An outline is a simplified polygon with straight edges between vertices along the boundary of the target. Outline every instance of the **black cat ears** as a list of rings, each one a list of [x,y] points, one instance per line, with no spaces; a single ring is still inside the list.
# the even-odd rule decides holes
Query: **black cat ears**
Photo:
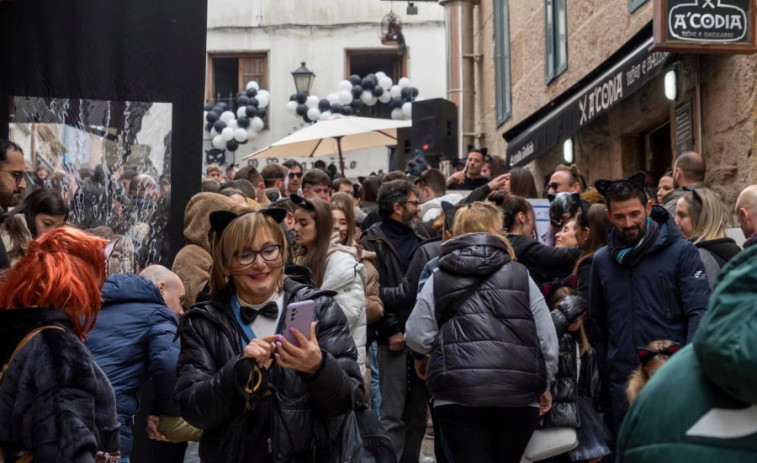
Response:
[[[469,154],[471,152],[477,152],[481,153],[484,158],[487,158],[488,149],[486,148],[475,148],[474,145],[470,144],[467,146]]]
[[[626,183],[645,192],[646,183],[645,185],[646,175],[642,170],[630,176],[616,180],[609,180],[603,179],[595,181],[594,185],[597,190],[602,196],[606,197],[609,190],[614,186],[619,184]]]
[[[280,208],[269,208],[258,211],[243,212],[239,214],[229,211],[223,210],[211,212],[209,217],[210,219],[211,229],[215,232],[217,236],[220,236],[230,223],[234,220],[242,216],[252,213],[257,213],[265,215],[274,219],[278,224],[286,217],[287,211]]]

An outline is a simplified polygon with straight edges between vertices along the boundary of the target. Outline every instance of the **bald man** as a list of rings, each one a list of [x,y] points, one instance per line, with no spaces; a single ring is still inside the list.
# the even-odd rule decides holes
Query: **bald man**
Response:
[[[158,265],[152,265],[144,269],[139,275],[153,283],[159,290],[165,302],[167,308],[180,317],[184,314],[185,288],[180,278],[174,273],[165,267]]]
[[[677,201],[684,193],[683,187],[694,188],[699,188],[707,186],[704,182],[706,171],[706,165],[703,156],[693,151],[682,153],[675,161],[673,172],[674,184],[676,189],[669,193],[665,197],[665,208],[675,217]]]
[[[735,208],[736,213],[741,228],[747,240],[743,243],[743,247],[746,248],[757,243],[757,185],[750,185],[741,192],[737,200]]]

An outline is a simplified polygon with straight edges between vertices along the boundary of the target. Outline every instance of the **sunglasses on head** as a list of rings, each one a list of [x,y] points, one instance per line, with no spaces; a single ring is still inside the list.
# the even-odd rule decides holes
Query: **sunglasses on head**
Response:
[[[657,350],[653,350],[644,348],[637,348],[637,354],[642,365],[645,365],[655,357],[660,356],[670,357],[677,352],[683,347],[678,343],[674,343],[668,346]]]

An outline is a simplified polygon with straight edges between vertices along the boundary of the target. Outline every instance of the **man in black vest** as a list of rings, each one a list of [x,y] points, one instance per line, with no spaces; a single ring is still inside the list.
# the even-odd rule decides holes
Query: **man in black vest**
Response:
[[[4,212],[17,204],[26,188],[24,162],[23,152],[20,146],[8,140],[0,139],[0,206]],[[0,270],[11,266],[4,244],[0,240]]]

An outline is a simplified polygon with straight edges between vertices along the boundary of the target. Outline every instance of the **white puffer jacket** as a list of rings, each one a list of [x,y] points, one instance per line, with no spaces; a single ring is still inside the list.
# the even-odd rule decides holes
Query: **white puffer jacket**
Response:
[[[338,294],[334,298],[344,313],[349,325],[350,333],[358,349],[358,364],[363,374],[365,367],[365,348],[367,340],[367,328],[364,285],[366,280],[365,266],[357,261],[357,250],[353,247],[332,243],[328,251],[327,264],[321,289],[334,291]]]

